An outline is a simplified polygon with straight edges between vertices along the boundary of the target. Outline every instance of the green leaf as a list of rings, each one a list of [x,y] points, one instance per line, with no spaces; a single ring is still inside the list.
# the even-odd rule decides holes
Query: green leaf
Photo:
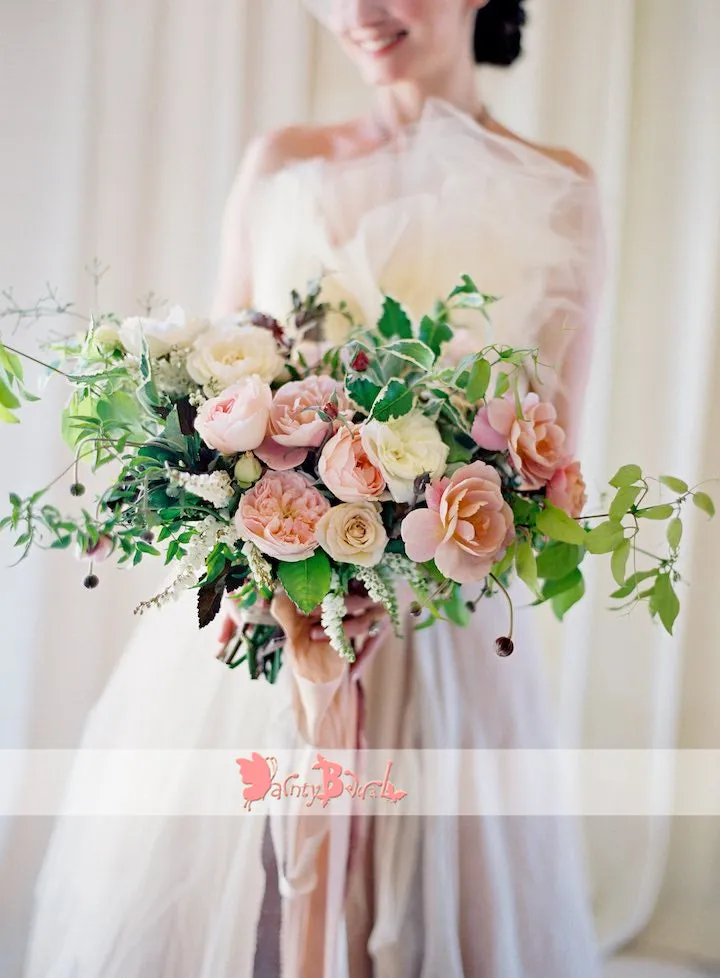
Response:
[[[609,484],[616,488],[620,488],[631,485],[642,479],[642,471],[640,467],[631,463],[620,468]]]
[[[457,296],[469,294],[480,294],[478,288],[472,279],[468,275],[464,274],[461,278],[461,285],[457,286],[449,295],[448,302]]]
[[[583,580],[582,574],[579,568],[576,568],[564,577],[559,579],[546,581],[542,589],[542,595],[544,599],[552,599],[568,591],[576,590]]]
[[[533,592],[538,593],[538,575],[535,555],[529,540],[524,538],[516,541],[515,565],[518,576]]]
[[[678,494],[683,494],[687,492],[689,488],[686,482],[680,479],[670,476],[661,476],[659,480],[660,482],[672,491]]]
[[[636,516],[653,520],[665,520],[671,518],[675,511],[674,507],[670,504],[662,504],[657,506],[636,510]]]
[[[23,368],[21,358],[11,352],[0,343],[0,364],[7,372],[10,376],[14,376],[19,381],[23,381]]]
[[[5,383],[1,378],[0,381],[0,404],[6,408],[11,409],[20,407],[20,401],[14,393]]]
[[[570,609],[582,599],[585,593],[585,584],[581,573],[580,578],[578,582],[572,587],[555,596],[551,600],[551,606],[553,611],[557,618],[561,621]]]
[[[673,587],[671,578],[669,574],[660,574],[656,581],[652,601],[655,609],[659,615],[661,621],[667,632],[672,635],[674,624],[679,614],[680,604]]]
[[[586,534],[583,528],[563,510],[546,503],[545,508],[537,515],[536,526],[541,533],[553,540],[584,546],[586,539]]]
[[[19,419],[9,410],[4,406],[0,403],[0,422],[4,423],[15,424],[19,423]]]
[[[673,551],[677,550],[681,542],[683,531],[683,525],[680,518],[676,517],[669,522],[667,529],[667,538],[669,545]]]
[[[367,412],[371,410],[374,402],[381,390],[380,386],[374,383],[368,378],[361,375],[358,375],[350,378],[346,378],[345,384],[345,388],[349,396],[356,405]]]
[[[370,417],[381,422],[386,422],[393,418],[404,416],[412,410],[414,402],[414,398],[404,381],[394,378],[381,390],[373,405]]]
[[[22,505],[22,501],[20,496],[15,493],[9,493],[9,501],[13,508],[18,508]]]
[[[503,372],[499,374],[496,383],[494,393],[494,397],[502,397],[508,391],[510,384],[510,379],[508,374]]]
[[[715,506],[713,500],[707,493],[697,491],[693,495],[693,502],[695,506],[711,518],[715,516]]]
[[[644,581],[657,576],[659,572],[657,568],[652,570],[635,573],[628,578],[620,589],[611,594],[610,598],[621,600],[631,595],[637,588],[638,584]]]
[[[626,571],[628,559],[631,552],[631,540],[625,540],[612,552],[611,565],[611,570],[616,583],[622,587],[626,579]]]
[[[620,547],[624,539],[624,530],[621,524],[612,520],[608,520],[588,532],[585,539],[585,546],[590,553],[597,555],[608,553]]]
[[[452,339],[454,333],[452,329],[446,322],[437,320],[427,316],[422,319],[419,329],[419,339],[424,343],[438,356],[441,354],[442,345]]]
[[[433,367],[436,357],[431,348],[421,341],[414,339],[402,339],[389,344],[381,349],[387,353],[409,362],[423,370],[428,371]]]
[[[619,522],[627,513],[635,502],[642,489],[639,485],[619,488],[610,506],[609,511],[610,519]]]
[[[467,604],[462,595],[462,591],[460,587],[456,587],[453,592],[452,596],[448,599],[438,602],[438,606],[442,609],[449,620],[454,624],[460,627],[465,627],[469,624],[472,614],[468,608]]]
[[[471,403],[475,403],[485,397],[491,378],[491,364],[486,360],[482,358],[475,362],[470,372],[466,388],[466,394],[467,398]]]
[[[512,543],[507,549],[503,558],[492,567],[491,571],[496,577],[501,578],[511,567],[515,559],[515,543]]]
[[[540,578],[548,580],[562,579],[578,567],[585,554],[585,550],[577,545],[559,542],[553,542],[544,548],[537,558],[537,571]]]
[[[329,591],[331,582],[331,566],[327,555],[322,551],[318,550],[312,557],[307,560],[299,562],[280,562],[278,566],[278,577],[288,596],[303,614],[308,615],[320,604]]]
[[[383,312],[377,328],[382,335],[389,339],[396,337],[403,339],[412,339],[412,325],[409,318],[398,302],[390,297],[386,297],[383,306]]]

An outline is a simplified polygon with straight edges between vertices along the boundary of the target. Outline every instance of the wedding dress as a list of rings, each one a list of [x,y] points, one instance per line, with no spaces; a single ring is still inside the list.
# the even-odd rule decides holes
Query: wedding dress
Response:
[[[220,749],[247,756],[295,739],[297,764],[310,764],[314,745],[348,747],[357,724],[359,684],[345,674],[334,686],[313,688],[284,669],[275,687],[216,661],[219,622],[200,633],[194,625],[194,595],[145,617],[87,724],[82,747],[104,751],[101,770],[80,753],[67,791],[67,812],[77,812],[89,796],[122,803],[139,790],[137,768],[127,762],[126,751],[169,750],[179,759],[152,783],[168,804],[164,813],[108,816],[67,814],[59,819],[37,890],[37,907],[27,966],[27,978],[253,978],[265,942],[275,940],[273,917],[261,919],[265,881],[263,858],[266,816],[244,810],[237,770],[207,776],[201,753]],[[377,317],[385,294],[396,296],[416,319],[469,273],[485,293],[504,297],[492,307],[492,341],[542,350],[544,392],[578,410],[571,377],[577,345],[587,341],[597,289],[597,206],[593,184],[529,147],[486,130],[442,102],[429,102],[419,123],[404,130],[400,141],[357,161],[304,160],[259,183],[242,232],[249,246],[256,308],[285,319],[290,292],[325,272],[324,297],[346,301],[357,319]],[[348,819],[315,821],[310,833],[332,836],[324,966],[318,961],[317,978],[464,978],[594,978],[597,964],[577,841],[570,823],[552,818],[400,814],[373,819],[366,848],[371,892],[362,894],[347,877]],[[532,610],[516,613],[515,655],[503,660],[494,655],[494,639],[507,633],[507,608],[501,596],[484,600],[466,631],[443,623],[416,633],[406,615],[404,638],[388,638],[363,675],[366,743],[374,749],[467,750],[548,747],[553,741]],[[282,895],[284,975],[296,976],[314,878],[313,842],[299,833],[302,817],[270,816],[281,879],[269,881]],[[495,787],[480,770],[470,782],[450,765],[444,783],[444,802],[479,812]],[[486,344],[488,326],[469,310],[456,343],[469,350]],[[513,586],[518,605],[528,602],[522,585]],[[336,339],[343,319],[328,324]]]

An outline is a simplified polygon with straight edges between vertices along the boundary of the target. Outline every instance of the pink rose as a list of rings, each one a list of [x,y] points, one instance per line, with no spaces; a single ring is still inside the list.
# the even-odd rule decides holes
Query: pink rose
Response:
[[[376,499],[385,491],[386,483],[380,471],[370,460],[363,446],[360,426],[347,424],[341,427],[338,431],[326,444],[321,454],[318,466],[319,475],[324,483],[339,500],[350,503]]]
[[[247,492],[243,495],[235,518],[237,528],[242,538],[252,542],[265,554],[286,562],[296,562],[310,558],[318,545],[315,529],[320,519],[330,508],[330,503],[312,484],[307,476],[300,472],[268,472]]]
[[[421,563],[434,559],[440,572],[457,583],[475,583],[484,579],[514,537],[513,512],[502,497],[500,476],[492,467],[479,460],[458,470],[452,476],[430,484],[426,490],[427,509],[415,510],[406,516],[401,525],[401,534],[406,546],[407,555],[414,561]]]
[[[201,406],[195,420],[195,427],[207,445],[224,455],[231,455],[252,450],[258,447],[264,439],[269,417],[272,395],[269,385],[257,375],[249,375],[225,390],[218,396],[210,399]]]
[[[273,470],[287,470],[297,467],[305,461],[309,449],[320,445],[328,431],[328,421],[321,418],[317,412],[324,410],[335,394],[338,413],[351,414],[349,402],[341,384],[326,375],[312,376],[300,381],[286,383],[275,393],[270,413],[270,420],[266,439],[255,454]]]
[[[587,501],[586,484],[582,475],[579,461],[573,461],[556,471],[547,486],[547,499],[553,505],[563,510],[574,519],[581,516]]]
[[[537,394],[529,392],[522,402],[522,418],[518,418],[512,397],[495,398],[479,411],[472,428],[472,437],[480,447],[490,451],[509,451],[513,465],[522,478],[524,489],[538,489],[544,487],[566,459],[564,430],[556,423],[556,410],[550,403],[541,402]]]

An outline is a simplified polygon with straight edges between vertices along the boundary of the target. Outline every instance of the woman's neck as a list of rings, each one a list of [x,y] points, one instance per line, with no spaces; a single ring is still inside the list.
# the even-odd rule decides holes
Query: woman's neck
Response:
[[[428,99],[435,98],[445,101],[465,113],[481,121],[486,111],[478,90],[476,74],[471,67],[470,70],[456,71],[451,75],[436,79],[423,80],[423,84],[406,82],[379,90],[376,99],[375,122],[389,138],[405,126],[418,120]]]

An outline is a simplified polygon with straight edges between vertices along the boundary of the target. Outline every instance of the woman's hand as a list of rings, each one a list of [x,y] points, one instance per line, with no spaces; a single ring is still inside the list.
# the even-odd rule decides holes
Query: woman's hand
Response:
[[[331,646],[320,623],[321,611],[319,607],[309,616],[302,615],[287,595],[281,592],[274,597],[271,606],[271,612],[283,629],[287,639],[285,648],[298,675],[315,683],[327,683],[339,678],[346,666],[345,662]],[[353,639],[357,650],[357,660],[351,667],[351,672],[356,675],[367,663],[382,643],[389,629],[389,621],[386,610],[366,597],[349,596],[346,601],[345,631],[348,638]]]

